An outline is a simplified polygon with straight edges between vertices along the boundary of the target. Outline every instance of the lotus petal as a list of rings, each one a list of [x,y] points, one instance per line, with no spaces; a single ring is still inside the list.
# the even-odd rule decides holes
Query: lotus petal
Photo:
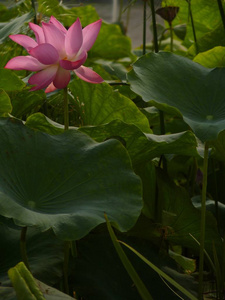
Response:
[[[69,28],[65,38],[65,47],[68,57],[72,57],[77,54],[81,47],[83,42],[82,27],[79,18],[77,18],[76,22],[74,22],[72,26]]]
[[[85,52],[83,52],[83,57],[80,57],[82,58],[78,60],[73,62],[74,61],[62,60],[59,62],[61,67],[67,70],[72,70],[77,69],[86,61],[87,57],[87,53]]]
[[[14,35],[10,35],[9,38],[18,44],[22,46],[28,51],[33,48],[37,46],[38,45],[36,41],[30,37],[22,34],[18,34]]]
[[[64,48],[65,40],[65,34],[60,30],[53,24],[49,23],[45,23],[43,22],[42,24],[43,30],[45,37],[46,43],[48,43],[52,45],[58,52],[61,59],[65,58],[66,57],[65,46]]]
[[[75,74],[81,79],[87,82],[94,83],[102,83],[104,81],[100,75],[99,75],[95,72],[89,68],[82,66],[75,70],[74,69]]]
[[[29,25],[30,29],[34,32],[36,39],[37,43],[40,44],[45,43],[45,37],[43,31],[43,29],[39,26],[35,24],[30,22]]]
[[[68,84],[70,80],[70,71],[64,69],[60,67],[59,67],[57,71],[56,75],[53,81],[53,83],[56,88],[61,89],[65,88]]]
[[[41,89],[47,87],[54,79],[56,75],[56,73],[58,69],[58,65],[52,65],[54,66],[49,66],[49,67],[33,75],[29,78],[28,83],[32,85],[36,85],[30,90],[32,91]]]
[[[59,57],[58,51],[50,44],[46,43],[42,44],[41,44],[34,48],[29,51],[30,54],[43,64],[48,65],[54,64],[58,61]]]
[[[99,20],[95,22],[88,25],[82,30],[83,36],[83,42],[82,49],[88,51],[90,50],[94,43],[97,37],[101,27],[102,21],[103,20]]]
[[[18,56],[13,58],[6,64],[5,68],[8,69],[19,70],[38,71],[46,67],[35,58],[31,56]]]
[[[57,89],[54,85],[53,82],[51,83],[50,84],[45,90],[45,93],[49,93],[55,91]]]
[[[51,16],[50,21],[49,23],[54,24],[57,28],[61,30],[62,32],[67,33],[67,29],[63,26],[61,22],[60,22],[53,16]]]

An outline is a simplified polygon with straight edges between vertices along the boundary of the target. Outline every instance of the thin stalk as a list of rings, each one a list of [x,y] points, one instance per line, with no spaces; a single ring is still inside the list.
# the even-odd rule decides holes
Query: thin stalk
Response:
[[[170,32],[170,51],[173,52],[173,30],[172,23],[169,24],[170,28],[169,26]]]
[[[146,18],[147,14],[147,1],[144,0],[143,13],[143,55],[145,55],[146,51],[146,20],[147,16]]]
[[[77,242],[78,241],[71,241],[70,244],[71,249],[71,253],[72,257],[77,258],[78,257]]]
[[[120,0],[120,6],[119,13],[118,22],[121,22],[123,10],[123,0]]]
[[[223,24],[224,30],[225,28],[225,16],[223,7],[222,2],[221,0],[217,0],[218,5],[221,17]]]
[[[130,17],[131,7],[130,5],[127,9],[126,22],[126,32],[127,32],[130,20]]]
[[[218,192],[217,177],[216,172],[215,161],[216,160],[212,159],[212,165],[213,179],[214,189],[215,193],[213,199],[214,197],[215,205],[215,214],[218,226],[219,229],[219,218],[218,201]]]
[[[192,12],[191,4],[191,0],[187,0],[188,4],[189,14],[191,19],[191,23],[192,27],[193,35],[196,47],[196,51],[197,53],[199,52],[198,47],[196,34],[195,29],[193,17]]]
[[[201,211],[201,218],[200,237],[200,244],[199,263],[199,291],[198,295],[199,299],[202,299],[203,291],[203,280],[204,260],[204,253],[205,233],[205,229],[206,209],[206,200],[207,184],[207,180],[208,160],[208,145],[206,141],[205,144],[204,154],[203,173],[203,179],[202,192]]]
[[[26,239],[27,227],[22,227],[21,231],[20,240],[20,248],[22,260],[28,269],[29,271],[30,269],[27,255],[26,246]]]
[[[70,250],[71,242],[69,241],[65,241],[64,248],[64,260],[63,267],[64,283],[64,290],[66,294],[69,294],[69,290],[68,277],[68,270],[69,260]]]
[[[159,50],[158,45],[157,27],[156,24],[156,17],[154,5],[154,0],[150,0],[150,4],[152,17],[153,35],[154,41],[154,47],[155,53],[158,53]]]
[[[68,130],[69,126],[69,119],[68,104],[68,98],[67,87],[65,87],[64,90],[64,130]]]
[[[158,53],[159,49],[158,44],[157,27],[156,22],[156,17],[154,4],[154,0],[150,0],[150,4],[152,16],[152,23],[153,31],[154,47],[155,53]],[[165,124],[164,115],[163,111],[159,110],[160,122],[160,131],[161,135],[165,134]],[[164,156],[161,156],[159,164],[160,166],[162,161],[163,161],[163,165],[166,170],[167,167],[166,160]]]
[[[33,9],[34,9],[35,14],[34,19],[34,23],[37,24],[37,15],[36,10],[35,1],[33,0],[31,0]]]

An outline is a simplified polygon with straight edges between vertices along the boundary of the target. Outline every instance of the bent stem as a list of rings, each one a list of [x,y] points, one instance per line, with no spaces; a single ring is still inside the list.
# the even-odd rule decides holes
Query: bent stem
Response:
[[[203,279],[204,259],[204,253],[205,233],[205,229],[206,209],[206,200],[207,184],[207,180],[208,160],[208,145],[206,141],[205,144],[204,154],[203,173],[203,181],[202,192],[201,211],[201,218],[200,237],[200,245],[199,264],[199,295],[198,293],[199,299],[202,299],[203,289]]]
[[[22,260],[26,266],[29,271],[30,269],[27,255],[26,246],[26,239],[27,227],[22,227],[21,231],[20,240],[20,248]]]
[[[69,119],[68,104],[68,98],[67,87],[65,87],[64,90],[64,130],[68,130],[69,126]]]

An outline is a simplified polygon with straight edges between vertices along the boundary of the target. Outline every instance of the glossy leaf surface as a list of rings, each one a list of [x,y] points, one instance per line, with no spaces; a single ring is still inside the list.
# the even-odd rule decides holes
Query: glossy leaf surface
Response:
[[[225,98],[223,89],[225,77],[225,69],[208,69],[183,57],[175,55],[171,53],[162,52],[157,54],[151,53],[139,59],[133,66],[133,70],[128,74],[128,78],[131,83],[132,90],[142,96],[143,100],[147,102],[153,100],[157,103],[165,103],[177,109],[183,116],[185,122],[191,127],[198,138],[203,142],[213,140],[215,140],[220,132],[225,129]]]
[[[99,224],[105,222],[104,211],[108,214],[109,219],[122,231],[128,230],[134,225],[142,207],[140,179],[132,171],[129,158],[125,150],[118,141],[112,140],[101,143],[97,143],[84,134],[75,130],[70,130],[60,135],[52,136],[31,130],[13,119],[0,119],[1,155],[0,163],[2,172],[0,178],[0,207],[2,216],[13,218],[18,225],[25,226],[36,226],[43,231],[52,228],[56,235],[64,240],[79,239]]]

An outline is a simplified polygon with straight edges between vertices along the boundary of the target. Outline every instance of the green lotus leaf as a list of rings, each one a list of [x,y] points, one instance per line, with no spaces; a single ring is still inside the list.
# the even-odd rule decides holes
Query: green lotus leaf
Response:
[[[189,57],[193,57],[197,55],[198,52],[204,52],[209,50],[217,46],[225,46],[225,42],[224,29],[223,24],[220,24],[212,30],[207,33],[197,40],[197,49],[195,43],[189,48],[187,54]]]
[[[137,107],[130,99],[124,96],[117,91],[113,90],[111,86],[106,83],[103,83],[98,85],[90,84],[79,79],[73,81],[68,85],[72,93],[73,99],[70,100],[72,107],[75,107],[74,114],[78,111],[81,126],[105,124],[117,119],[130,124],[133,124],[140,128],[142,131],[150,133],[152,132],[149,127],[149,123],[147,118]]]
[[[210,68],[221,67],[225,67],[225,47],[219,46],[209,50],[208,51],[199,53],[193,60],[193,61],[198,63],[204,66],[205,67]]]
[[[82,5],[69,8],[62,3],[57,0],[50,0],[52,1],[44,0],[38,0],[38,11],[44,15],[51,17],[51,15],[53,15],[61,22],[66,26],[71,26],[76,20],[79,17],[83,26],[87,26],[88,24],[93,22],[99,19],[99,17],[94,7],[90,5]]]
[[[10,94],[11,99],[13,108],[12,113],[14,117],[22,119],[25,115],[28,115],[35,112],[39,110],[40,108],[44,103],[46,99],[46,95],[43,90],[41,90],[30,92],[26,90],[23,91]]]
[[[128,152],[132,160],[133,166],[137,166],[142,163],[146,163],[156,157],[158,157],[163,154],[177,154],[195,156],[199,156],[196,149],[197,145],[196,139],[194,135],[191,131],[187,131],[179,133],[174,134],[162,135],[157,135],[144,133],[138,128],[134,125],[128,124],[118,120],[114,120],[108,124],[96,126],[86,127],[81,127],[79,130],[86,133],[94,139],[99,142],[103,141],[106,139],[118,139],[125,145]]]
[[[90,51],[89,53],[90,53],[89,57],[97,57],[103,59],[114,60],[125,57],[133,56],[131,53],[131,40],[121,32],[121,28],[116,24],[112,24],[102,23],[101,29],[98,37],[94,45]]]
[[[60,281],[62,274],[62,267],[64,256],[64,242],[61,240],[56,238],[52,231],[41,232],[35,228],[30,228],[27,230],[26,241],[28,258],[31,270],[33,275],[40,280],[41,280],[48,284],[53,285]],[[12,267],[16,264],[21,261],[20,242],[21,228],[17,226],[9,224],[9,219],[1,217],[0,232],[0,236],[2,243],[0,250],[0,262],[1,266],[0,275],[1,286],[6,288],[10,286],[7,274],[8,269]],[[0,287],[0,299],[4,299],[2,294],[3,292]]]
[[[8,37],[11,34],[15,34],[19,33],[21,29],[24,25],[24,23],[32,21],[34,17],[34,12],[32,9],[31,11],[19,17],[12,19],[11,21],[5,22],[4,27],[3,25],[0,29],[0,44],[4,42]]]
[[[213,0],[200,0],[196,1],[191,1],[191,8],[194,21],[195,28],[195,32],[198,40],[206,33],[210,31],[215,28],[219,24],[221,24],[221,18],[220,16],[217,2]],[[192,44],[194,39],[193,36],[193,32],[192,25],[189,12],[189,6],[187,1],[179,1],[181,0],[170,1],[166,0],[163,5],[174,5],[179,7],[179,11],[176,17],[173,22],[173,26],[179,24],[187,24],[187,32],[185,37],[184,44],[188,46]]]
[[[172,54],[172,53],[161,52],[156,54],[152,53],[142,57],[133,65],[133,70],[128,73],[128,78],[131,84],[131,89],[142,97],[144,101],[148,102],[152,100],[159,103],[164,103],[177,109],[183,116],[184,121],[191,127],[198,138],[203,142],[213,140],[215,140],[220,132],[225,129],[225,110],[224,91],[225,69],[221,68],[211,69],[206,68],[186,58]]]
[[[1,141],[0,162],[0,210],[2,215],[9,218],[13,218],[16,224],[22,226],[35,226],[44,231],[52,228],[56,235],[63,240],[72,240],[79,239],[84,236],[97,225],[105,222],[104,211],[108,216],[111,222],[122,231],[130,229],[136,221],[142,208],[141,185],[140,181],[131,168],[130,160],[124,147],[117,140],[111,140],[101,143],[97,143],[84,134],[75,130],[69,130],[59,135],[49,135],[38,131],[34,131],[13,119],[0,119],[0,137]]]
[[[12,107],[10,99],[7,93],[2,89],[0,89],[0,116],[5,117],[7,117],[8,113],[11,113],[12,109]]]
[[[165,234],[164,238],[174,245],[179,245],[197,250],[199,250],[199,246],[190,235],[191,234],[198,242],[200,239],[200,211],[194,207],[189,196],[187,191],[185,189],[178,186],[168,177],[162,172],[159,169],[157,173],[158,190],[159,194],[158,203],[162,203],[163,208],[162,217],[162,223],[165,230]],[[211,213],[207,212],[206,217],[205,246],[206,251],[211,255],[212,253],[212,245],[215,244],[218,251],[219,256],[222,257],[222,241],[218,231],[216,220]]]
[[[9,91],[11,92],[16,91],[20,91],[25,87],[25,83],[12,71],[7,69],[0,69],[0,88],[3,89],[8,92]]]
[[[35,113],[33,114],[27,118],[26,122],[26,126],[27,126],[32,129],[37,130],[50,134],[59,134],[64,132],[64,126],[60,124],[53,121],[41,113]]]

